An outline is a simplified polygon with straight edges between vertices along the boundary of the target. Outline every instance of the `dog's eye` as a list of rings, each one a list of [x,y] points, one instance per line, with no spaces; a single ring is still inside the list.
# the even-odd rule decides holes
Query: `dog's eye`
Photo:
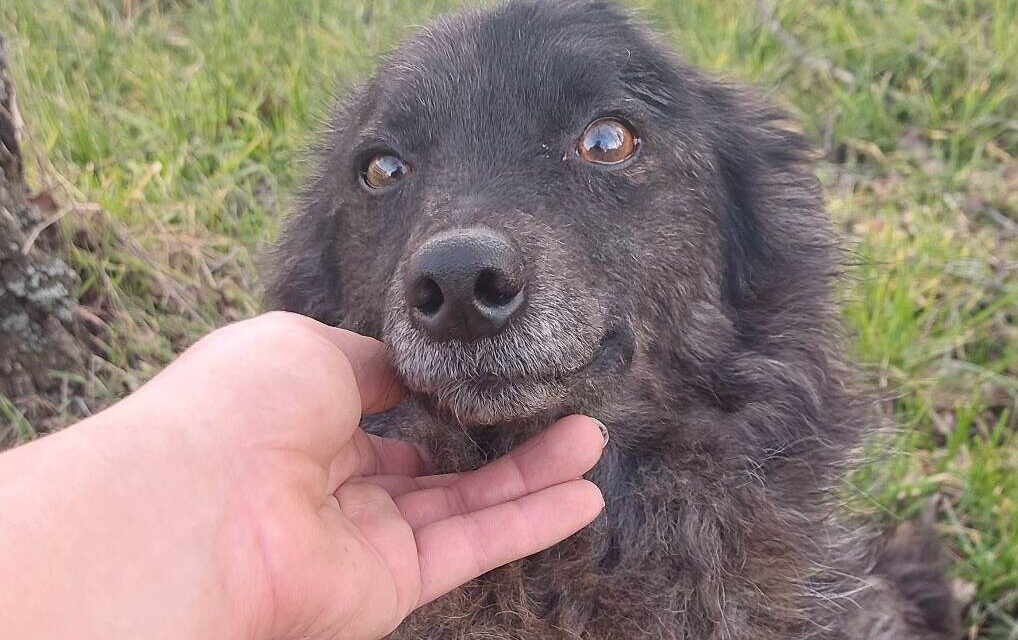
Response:
[[[577,152],[582,159],[590,163],[607,165],[620,163],[633,156],[637,148],[639,141],[628,127],[620,121],[610,118],[602,118],[590,123],[578,142]]]
[[[379,155],[371,159],[362,171],[361,176],[364,184],[373,189],[382,189],[394,185],[409,173],[410,168],[403,160],[393,155]]]

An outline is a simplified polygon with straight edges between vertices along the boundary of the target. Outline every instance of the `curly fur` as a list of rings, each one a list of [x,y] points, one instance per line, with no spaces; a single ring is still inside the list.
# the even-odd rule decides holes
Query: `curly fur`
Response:
[[[779,639],[796,638],[936,639],[956,637],[956,622],[934,542],[920,530],[885,538],[846,524],[832,495],[866,432],[877,422],[841,359],[831,295],[837,244],[809,164],[808,145],[775,111],[749,92],[714,81],[676,60],[646,29],[609,2],[518,0],[492,10],[447,18],[410,39],[336,112],[301,207],[285,227],[268,274],[270,303],[384,339],[415,399],[369,425],[374,431],[428,443],[444,471],[472,468],[504,452],[561,415],[580,411],[607,422],[612,441],[591,476],[607,497],[606,513],[588,529],[544,553],[492,572],[415,613],[393,634],[394,638],[488,639],[541,638]],[[497,228],[520,246],[529,270],[527,309],[497,337],[475,343],[433,343],[419,333],[403,305],[402,268],[414,248],[441,231],[470,226]],[[574,156],[575,141],[588,122],[605,114],[628,120],[642,139],[637,158],[614,171],[588,166]],[[414,171],[396,189],[371,194],[358,183],[359,167],[377,151],[399,152]]]

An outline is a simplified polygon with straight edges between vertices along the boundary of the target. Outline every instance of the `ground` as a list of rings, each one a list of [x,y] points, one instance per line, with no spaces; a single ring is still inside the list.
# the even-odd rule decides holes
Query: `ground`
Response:
[[[1018,639],[1018,328],[1018,41],[1016,0],[755,0],[632,0],[632,4],[691,61],[733,80],[752,82],[790,111],[817,142],[832,213],[850,243],[843,296],[848,344],[901,430],[870,448],[870,461],[845,487],[853,507],[889,522],[915,515],[930,498],[938,499],[939,526],[953,557],[952,575],[966,607],[966,638]],[[85,402],[68,409],[83,412],[133,389],[203,331],[257,311],[256,259],[305,171],[300,159],[335,92],[363,77],[408,28],[464,3],[460,0],[66,0],[3,0],[0,24],[8,32],[24,124],[26,163],[36,199],[74,247],[69,260],[81,275],[82,314],[99,351],[84,379]],[[36,430],[1,396],[0,420],[28,440]]]

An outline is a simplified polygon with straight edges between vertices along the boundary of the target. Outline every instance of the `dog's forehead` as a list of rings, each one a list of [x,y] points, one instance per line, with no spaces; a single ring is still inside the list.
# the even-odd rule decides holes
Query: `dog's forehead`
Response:
[[[513,2],[496,10],[447,20],[425,30],[398,50],[379,71],[376,82],[379,125],[388,130],[397,130],[416,140],[454,139],[458,136],[474,141],[544,133],[574,126],[579,117],[624,98],[622,74],[636,46],[626,18],[617,9],[587,3]]]

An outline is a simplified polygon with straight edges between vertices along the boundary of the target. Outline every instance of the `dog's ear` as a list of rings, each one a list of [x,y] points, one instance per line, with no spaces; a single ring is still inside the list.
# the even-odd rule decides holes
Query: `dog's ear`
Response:
[[[337,261],[335,254],[335,239],[336,235],[333,197],[325,177],[313,181],[305,193],[300,207],[284,224],[277,242],[267,253],[263,268],[266,304],[268,308],[290,311],[309,316],[327,324],[338,325],[342,319],[342,305]]]
[[[316,170],[299,197],[297,209],[283,224],[278,241],[266,252],[262,270],[266,308],[290,311],[309,316],[327,324],[340,325],[344,315],[338,259],[336,247],[339,230],[338,215],[342,189],[337,178],[345,171],[341,152],[349,143],[350,132],[363,126],[362,117],[373,109],[375,104],[375,80],[351,87],[334,103],[321,139],[308,151]]]
[[[832,235],[817,181],[810,171],[810,145],[803,135],[790,129],[783,114],[768,107],[756,97],[727,87],[718,87],[714,102],[720,111],[715,142],[722,192],[720,225],[724,244],[726,302],[736,310],[751,307],[760,299],[774,300],[776,290],[801,285],[824,300],[825,292],[816,290],[816,283],[826,284],[825,275],[831,272]]]

